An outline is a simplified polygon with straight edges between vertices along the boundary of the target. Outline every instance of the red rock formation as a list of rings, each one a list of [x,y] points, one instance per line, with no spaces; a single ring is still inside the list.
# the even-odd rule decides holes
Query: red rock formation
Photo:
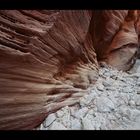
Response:
[[[31,129],[40,124],[48,114],[64,106],[73,104],[77,102],[79,97],[85,94],[88,86],[96,81],[98,77],[98,64],[96,58],[96,54],[99,61],[103,60],[119,69],[125,70],[129,69],[132,64],[132,61],[138,49],[138,37],[140,29],[139,26],[139,11],[135,10],[132,11],[124,10],[93,11],[81,10],[76,11],[72,10],[65,11],[53,10],[0,10],[0,129]]]
[[[138,14],[137,10],[106,10],[102,11],[98,11],[94,12],[93,19],[93,26],[92,30],[93,34],[94,46],[97,54],[98,60],[104,60],[104,61],[120,70],[126,70],[130,69],[134,62],[133,60],[138,49],[138,26],[135,24],[139,23],[138,20]]]
[[[78,98],[84,94],[84,90],[88,87],[90,83],[94,83],[97,78],[97,63],[92,41],[89,33],[89,29],[91,16],[89,12],[84,10],[78,11],[64,11],[28,10],[1,10],[0,13],[0,129],[31,129],[36,126],[51,112],[63,106],[74,104],[78,101]]]

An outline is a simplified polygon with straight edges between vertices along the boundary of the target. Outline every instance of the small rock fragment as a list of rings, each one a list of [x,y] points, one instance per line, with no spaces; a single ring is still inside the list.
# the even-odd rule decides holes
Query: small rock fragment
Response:
[[[115,109],[114,105],[112,101],[106,97],[102,97],[97,99],[97,105],[96,103],[98,111],[101,112],[109,112]]]
[[[79,110],[80,111],[75,112],[74,116],[79,119],[84,117],[88,111],[88,109],[89,108],[85,107]]]
[[[49,127],[49,130],[67,130],[67,128],[63,125],[60,123],[56,121]]]
[[[89,120],[86,116],[83,120],[82,118],[83,129],[86,130],[95,130],[95,128],[92,124],[91,120]]]
[[[56,112],[56,116],[60,118],[61,117],[63,117],[64,113],[62,110],[60,110]]]
[[[72,127],[71,125],[72,130],[80,130],[82,126],[80,120],[78,119],[73,119],[72,122]]]
[[[100,83],[97,87],[97,88],[99,91],[103,91],[104,90],[104,86],[101,84]]]
[[[103,81],[102,84],[106,87],[111,86],[113,84],[111,80],[112,79],[108,80],[110,79]]]
[[[53,114],[55,113],[51,114],[48,116],[44,122],[44,127],[48,127],[52,122],[53,124],[53,122],[56,118],[55,114]]]
[[[140,96],[138,96],[135,98],[135,102],[137,106],[140,106]]]

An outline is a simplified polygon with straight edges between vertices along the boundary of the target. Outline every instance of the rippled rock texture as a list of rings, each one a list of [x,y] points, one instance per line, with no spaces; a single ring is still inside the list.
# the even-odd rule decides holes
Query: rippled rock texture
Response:
[[[86,90],[90,84],[94,84],[98,77],[98,61],[105,61],[109,64],[121,70],[128,70],[133,65],[138,54],[139,41],[138,38],[140,29],[139,28],[139,11],[135,10],[107,10],[99,11],[77,10],[4,10],[0,10],[0,129],[31,129],[39,125],[48,114],[55,111],[64,106],[75,104],[82,95],[86,94]]]

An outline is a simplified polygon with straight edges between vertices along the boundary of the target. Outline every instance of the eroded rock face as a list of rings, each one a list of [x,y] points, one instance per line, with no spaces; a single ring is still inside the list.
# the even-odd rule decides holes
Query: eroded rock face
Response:
[[[0,10],[0,129],[31,129],[39,125],[46,116],[51,112],[53,112],[62,107],[74,104],[78,101],[79,97],[83,96],[86,92],[87,87],[91,84],[94,84],[98,77],[98,64],[97,59],[105,61],[109,64],[118,68],[118,69],[125,70],[129,69],[132,65],[135,58],[135,54],[137,53],[139,40],[138,41],[139,29],[139,11],[135,10],[130,11],[126,10],[91,11],[85,10],[38,10]]]
[[[37,125],[47,116],[49,112],[52,112],[64,106],[73,104],[77,102],[79,97],[81,97],[85,92],[81,89],[86,89],[90,83],[94,83],[98,76],[98,71],[95,51],[94,50],[93,45],[89,31],[91,16],[90,12],[85,10],[77,11],[59,11],[51,10],[53,11],[39,10],[1,10],[0,13],[0,129],[31,129]]]
[[[98,60],[102,61],[103,60],[107,62],[109,64],[115,67],[120,70],[129,70],[134,63],[135,57],[136,56],[139,45],[138,41],[139,27],[139,15],[138,10],[104,10],[102,11],[95,11],[93,15],[93,21],[92,19],[93,25],[92,29],[93,37],[93,41],[95,49],[97,54]]]

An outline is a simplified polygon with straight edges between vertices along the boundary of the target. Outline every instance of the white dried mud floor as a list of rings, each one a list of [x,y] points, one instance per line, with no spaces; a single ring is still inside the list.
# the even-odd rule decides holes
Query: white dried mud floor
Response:
[[[113,68],[106,66],[101,67],[99,73],[99,78],[95,85],[89,88],[87,94],[79,100],[79,104],[71,107],[67,106],[59,110],[55,113],[49,115],[45,120],[36,130],[129,130],[133,130],[140,129],[140,60],[137,60],[135,65],[129,72],[125,72],[119,71]]]

